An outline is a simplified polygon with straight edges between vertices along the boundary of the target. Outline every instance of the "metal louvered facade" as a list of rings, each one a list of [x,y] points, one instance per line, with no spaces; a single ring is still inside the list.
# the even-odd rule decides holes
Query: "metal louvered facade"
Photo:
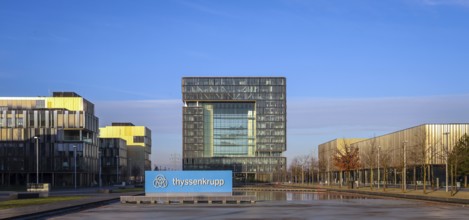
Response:
[[[282,155],[286,150],[286,79],[282,77],[184,77],[182,81],[182,93],[184,105],[183,110],[183,170],[234,170],[234,180],[247,182],[258,181],[264,182],[281,181],[286,169],[286,158]]]
[[[54,92],[53,97],[0,97],[0,186],[24,185],[38,181],[44,183],[50,183],[52,187],[70,187],[74,185],[75,165],[76,167],[76,180],[78,187],[85,186],[90,186],[97,183],[99,177],[98,136],[98,128],[99,120],[94,113],[94,104],[72,92]]]

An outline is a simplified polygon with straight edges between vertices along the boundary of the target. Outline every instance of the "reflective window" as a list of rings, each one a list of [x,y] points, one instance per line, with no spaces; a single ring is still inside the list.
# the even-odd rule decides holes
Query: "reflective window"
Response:
[[[204,139],[205,149],[211,151],[211,155],[216,156],[249,156],[249,148],[255,147],[255,116],[255,103],[234,103],[228,102],[226,103],[209,103],[203,104],[204,108],[204,126],[205,130],[204,135]]]

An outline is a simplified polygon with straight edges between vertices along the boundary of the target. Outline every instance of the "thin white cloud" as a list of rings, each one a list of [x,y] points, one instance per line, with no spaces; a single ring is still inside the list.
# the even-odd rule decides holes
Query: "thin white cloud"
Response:
[[[469,123],[469,95],[449,96],[411,97],[344,99],[296,98],[289,98],[287,104],[287,149],[286,156],[290,159],[298,155],[309,154],[320,144],[335,138],[350,138],[354,137],[369,138],[375,135],[380,135],[426,123]],[[176,153],[182,154],[182,101],[178,99],[171,100],[119,101],[101,101],[95,102],[97,114],[100,119],[101,126],[109,125],[113,122],[131,122],[137,125],[143,125],[149,127],[152,131],[153,146],[152,155],[153,164],[170,164],[169,155]]]
[[[469,112],[469,103],[463,101],[469,99],[469,94],[460,96],[445,96],[423,97],[372,98],[368,99],[293,99],[288,102],[288,116],[290,129],[305,129],[331,127],[350,127],[354,129],[358,127],[380,128],[385,127],[402,127],[425,123],[469,122],[469,115],[465,112]]]
[[[103,93],[112,93],[117,94],[130,95],[141,98],[150,99],[154,98],[155,94],[151,93],[137,92],[123,89],[112,86],[93,84],[88,83],[84,85],[78,82],[69,81],[63,80],[47,80],[48,83],[59,85],[70,85],[78,87],[94,89]]]
[[[130,122],[149,127],[152,131],[152,132],[172,134],[181,132],[181,118],[182,102],[179,100],[135,100],[133,101],[101,101],[95,102],[96,111],[99,118],[101,126],[109,125],[113,122]]]
[[[169,159],[171,154],[177,153],[181,154],[182,148],[182,104],[181,100],[133,100],[129,101],[100,101],[94,102],[96,110],[96,114],[100,120],[100,127],[111,125],[112,122],[130,122],[136,125],[148,127],[152,132],[152,153],[151,157],[152,163],[152,169],[155,164],[161,167],[173,167],[175,163]]]
[[[292,98],[288,100],[288,149],[285,154],[288,158],[292,158],[297,155],[308,154],[320,144],[336,138],[368,138],[385,134],[417,125],[428,123],[469,123],[469,102],[467,102],[469,95],[457,95],[451,96],[411,97],[377,98],[351,99],[324,99],[302,98]]]

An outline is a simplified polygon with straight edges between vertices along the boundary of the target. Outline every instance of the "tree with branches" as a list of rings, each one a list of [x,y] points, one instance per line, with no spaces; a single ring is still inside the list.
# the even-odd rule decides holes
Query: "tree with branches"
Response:
[[[317,180],[319,180],[319,176],[318,159],[312,155],[310,158],[309,167],[310,173],[311,183],[314,184],[314,180],[315,172],[316,170]]]
[[[414,142],[414,146],[411,146],[410,151],[409,149],[410,154],[409,158],[410,162],[413,166],[413,175],[414,189],[417,190],[417,182],[416,171],[417,167],[421,167],[422,171],[423,189],[423,193],[426,194],[427,177],[428,173],[427,171],[428,165],[429,156],[431,148],[427,144],[427,138],[425,128],[420,129],[415,135]]]
[[[349,180],[351,180],[351,171],[353,171],[360,167],[359,150],[358,148],[354,147],[351,146],[344,141],[342,149],[337,149],[335,154],[333,156],[333,160],[334,164],[341,172],[341,173],[345,171],[347,174],[347,179],[352,185],[348,184],[348,188],[353,187],[353,182]]]
[[[469,135],[466,134],[462,136],[458,143],[459,146],[458,147],[460,150],[460,155],[462,155],[462,157],[460,161],[458,171],[459,175],[463,176],[464,178],[464,185],[466,189],[467,187],[467,181],[469,174]]]
[[[389,169],[391,166],[391,153],[389,149],[383,149],[385,150],[381,150],[379,157],[380,165],[380,167],[382,167],[384,172],[383,175],[383,191],[386,191],[388,178],[389,173]]]
[[[370,171],[369,179],[370,185],[370,190],[373,190],[373,183],[374,179],[373,172],[374,167],[377,167],[377,152],[378,146],[376,138],[372,138],[368,146],[364,149],[363,148],[364,152],[361,155],[363,159],[361,160],[363,160],[361,164],[364,170],[369,169]]]
[[[311,158],[313,158],[309,155],[300,155],[295,157],[294,157],[291,164],[292,175],[294,175],[296,182],[301,182],[303,185],[305,182],[305,172],[310,170],[311,164]]]
[[[449,162],[451,169],[451,195],[454,196],[457,192],[457,190],[455,186],[456,178],[460,175],[465,175],[467,180],[467,176],[469,169],[468,164],[469,166],[469,136],[465,133],[460,139],[453,148],[449,154]]]
[[[327,173],[327,164],[328,162],[327,157],[324,152],[323,150],[322,153],[320,149],[320,153],[318,155],[319,159],[318,160],[317,167],[318,165],[318,176],[320,172],[322,175],[321,182],[326,183],[326,182],[329,183],[327,177],[326,179]],[[319,180],[319,175],[318,177],[318,182]]]
[[[300,178],[302,171],[302,167],[301,162],[299,156],[295,156],[297,157],[294,157],[290,164],[289,170],[291,178],[291,181],[295,183],[299,183],[300,182]]]

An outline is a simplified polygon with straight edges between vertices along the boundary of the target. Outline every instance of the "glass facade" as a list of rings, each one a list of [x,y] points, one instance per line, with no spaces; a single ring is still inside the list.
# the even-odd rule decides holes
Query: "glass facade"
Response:
[[[119,184],[124,181],[128,181],[127,180],[130,174],[130,167],[128,166],[127,143],[125,140],[118,138],[99,138],[100,145],[102,174],[102,181],[103,185],[108,185]]]
[[[210,169],[232,169],[235,173],[235,180],[252,181],[279,181],[283,178],[286,167],[286,158],[282,156],[286,148],[286,79],[282,77],[186,77],[181,80],[184,105],[183,110],[183,169],[187,170]]]
[[[124,173],[121,173],[122,177],[122,180],[127,179],[131,181],[144,182],[144,171],[151,170],[151,163],[150,158],[152,141],[151,140],[151,130],[144,126],[135,126],[134,124],[127,122],[114,122],[111,126],[107,126],[100,128],[100,138],[118,138],[122,139],[126,141],[126,153],[129,166],[128,167],[128,174]]]
[[[254,103],[240,103],[203,103],[204,113],[204,147],[205,151],[204,156],[248,156],[254,154],[253,150],[255,146],[255,134],[254,129],[255,125],[254,110]]]
[[[73,186],[74,168],[76,163],[77,171],[77,184],[88,186],[96,182],[98,178],[98,119],[94,114],[94,105],[90,102],[74,93],[54,93],[54,97],[24,97],[18,98],[0,97],[0,185],[26,185],[27,182],[36,182],[36,167],[38,162],[39,168],[39,181],[49,183],[53,186]],[[39,161],[36,160],[36,155],[39,155]],[[36,154],[36,146],[40,152]]]

